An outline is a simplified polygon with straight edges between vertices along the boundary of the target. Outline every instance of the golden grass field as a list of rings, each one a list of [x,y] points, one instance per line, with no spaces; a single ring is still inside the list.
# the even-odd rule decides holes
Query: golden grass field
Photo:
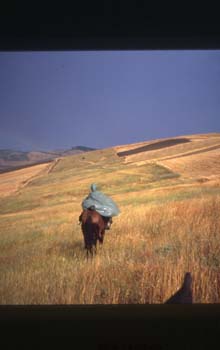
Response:
[[[31,166],[26,168],[0,174],[0,198],[10,195],[15,192],[18,191],[25,185],[34,177],[47,168],[48,168],[48,164],[40,164],[35,166]]]
[[[129,149],[129,145],[86,153],[62,158],[54,164],[45,164],[0,175],[0,304],[101,304],[136,303],[162,303],[180,287],[185,272],[191,271],[193,279],[194,303],[220,303],[220,150],[216,147],[220,142],[220,134],[190,135],[192,142],[121,158],[117,156],[117,151]],[[93,259],[87,261],[83,243],[83,238],[78,221],[83,198],[88,194],[90,185],[94,181],[104,193],[114,198],[122,213],[113,219],[111,230],[106,232],[104,244]],[[140,142],[137,147],[145,144]]]

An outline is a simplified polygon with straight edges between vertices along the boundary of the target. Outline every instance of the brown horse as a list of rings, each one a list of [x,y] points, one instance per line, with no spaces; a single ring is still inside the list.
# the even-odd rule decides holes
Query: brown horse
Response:
[[[92,209],[84,209],[79,218],[80,223],[81,221],[81,226],[84,238],[85,248],[87,251],[87,257],[88,257],[89,252],[92,256],[94,251],[96,253],[97,240],[101,244],[103,243],[104,239],[105,230],[106,226],[105,222],[103,218],[99,213]]]

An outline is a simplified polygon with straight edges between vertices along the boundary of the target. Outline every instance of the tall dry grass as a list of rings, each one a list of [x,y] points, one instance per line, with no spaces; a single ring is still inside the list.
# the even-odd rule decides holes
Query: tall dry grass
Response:
[[[9,215],[2,216],[0,228],[1,232],[0,283],[0,304],[103,304],[134,303],[162,303],[180,287],[184,273],[189,270],[192,274],[194,299],[195,303],[215,303],[220,301],[220,197],[212,195],[191,199],[160,204],[141,204],[137,206],[128,205],[123,207],[121,215],[114,220],[111,230],[106,232],[104,245],[98,249],[96,257],[87,261],[83,246],[83,240],[80,227],[77,223],[80,209],[76,205],[73,214],[71,204],[44,209],[40,212],[18,213],[14,217]]]

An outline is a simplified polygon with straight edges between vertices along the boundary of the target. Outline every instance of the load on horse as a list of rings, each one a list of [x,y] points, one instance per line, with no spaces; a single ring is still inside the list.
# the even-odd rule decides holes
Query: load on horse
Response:
[[[112,199],[101,192],[97,190],[97,186],[94,184],[91,185],[91,191],[87,197],[83,200],[82,205],[83,211],[79,217],[79,221],[81,225],[83,233],[85,245],[86,250],[92,252],[93,245],[96,249],[96,244],[98,240],[102,244],[103,242],[105,230],[109,230],[113,221],[112,220],[112,216],[117,216],[120,212],[116,204]]]

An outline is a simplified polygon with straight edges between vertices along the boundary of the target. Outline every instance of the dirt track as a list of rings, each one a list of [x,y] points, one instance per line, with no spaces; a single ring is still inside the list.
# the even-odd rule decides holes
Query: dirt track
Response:
[[[44,164],[34,166],[21,169],[11,172],[0,174],[0,196],[1,198],[5,197],[14,193],[19,193],[19,191],[30,183],[33,179],[37,177],[43,173],[45,173],[46,169],[48,169],[48,163]],[[49,166],[51,166],[50,163]]]
[[[57,158],[59,159],[55,159],[52,163],[49,163],[49,166],[45,168],[47,169],[42,169],[40,172],[29,178],[20,185],[17,192],[19,193],[21,189],[23,189],[25,187],[40,175],[44,174],[46,172],[47,174],[51,173],[60,160],[60,158]]]
[[[49,165],[47,172],[47,174],[51,173],[60,161],[61,159],[62,158],[58,158],[56,159],[52,162],[53,163]]]

